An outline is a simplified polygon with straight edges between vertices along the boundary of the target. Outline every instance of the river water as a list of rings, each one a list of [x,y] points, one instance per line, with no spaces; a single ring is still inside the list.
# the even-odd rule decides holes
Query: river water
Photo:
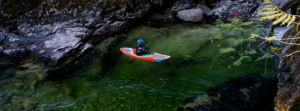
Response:
[[[264,76],[264,61],[243,61],[242,65],[228,68],[229,65],[232,65],[234,60],[228,55],[219,56],[218,50],[222,47],[228,46],[227,41],[225,40],[216,41],[213,43],[209,40],[213,26],[186,23],[188,24],[176,24],[165,26],[155,27],[144,25],[131,29],[128,33],[108,38],[96,46],[99,52],[92,60],[82,63],[81,67],[75,69],[68,73],[63,73],[64,77],[58,78],[49,74],[47,68],[40,64],[28,63],[18,66],[2,69],[0,96],[1,101],[0,106],[0,110],[24,110],[28,109],[43,110],[77,110],[84,111],[101,110],[105,111],[112,110],[123,111],[128,110],[133,111],[137,110],[150,111],[161,111],[172,110],[181,105],[186,98],[196,95],[222,83],[238,77],[244,74],[250,73]],[[154,51],[163,54],[170,55],[171,59],[159,63],[155,63],[137,60],[123,54],[119,49],[121,47],[136,47],[136,41],[141,38],[150,44],[150,48]],[[267,77],[276,78],[275,68],[274,61],[270,61],[269,71]]]

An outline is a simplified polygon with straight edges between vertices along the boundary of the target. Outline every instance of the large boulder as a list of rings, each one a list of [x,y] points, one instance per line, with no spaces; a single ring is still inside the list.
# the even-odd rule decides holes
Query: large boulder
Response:
[[[218,2],[215,7],[211,12],[206,15],[211,16],[215,15],[220,17],[219,18],[223,19],[232,18],[235,16],[235,13],[239,13],[240,15],[244,15],[248,17],[249,16],[258,8],[263,1],[264,0],[234,0],[236,1],[228,0],[222,0]]]
[[[177,17],[183,20],[183,21],[198,22],[202,21],[203,17],[203,13],[201,9],[191,9],[187,10],[180,11],[177,13]]]
[[[175,14],[179,11],[186,10],[186,9],[190,9],[195,6],[195,5],[192,0],[176,0],[176,1],[171,7],[166,10],[166,13],[170,13]]]
[[[34,54],[39,57],[51,60],[52,65],[57,65],[59,61],[73,54],[81,54],[86,50],[92,46],[95,42],[100,41],[107,36],[125,29],[133,25],[135,20],[136,21],[143,17],[153,6],[160,7],[162,6],[165,0],[145,0],[133,1],[129,0],[117,1],[85,0],[84,2],[80,1],[66,0],[63,1],[45,0],[17,1],[13,0],[2,1],[0,3],[0,43],[0,53],[12,56],[20,55],[30,52],[37,52]]]

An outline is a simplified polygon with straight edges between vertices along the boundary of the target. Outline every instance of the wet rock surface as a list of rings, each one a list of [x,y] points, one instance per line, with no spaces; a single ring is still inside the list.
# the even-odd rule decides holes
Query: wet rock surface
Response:
[[[208,7],[205,5],[198,4],[194,9],[198,9],[198,8],[202,10],[203,13],[210,13],[212,10]]]
[[[135,24],[134,21],[138,21],[146,13],[153,7],[159,7],[163,5],[164,0],[124,1],[94,1],[90,0],[82,1],[75,1],[71,0],[61,1],[54,1],[50,0],[44,1],[39,0],[26,2],[27,1],[21,1],[9,0],[7,1],[1,1],[0,18],[1,23],[0,28],[0,40],[1,44],[0,49],[1,53],[12,56],[17,53],[20,54],[28,52],[37,52],[38,57],[47,58],[53,61],[53,65],[58,64],[60,60],[69,55],[75,54],[77,52],[83,52],[92,46],[95,42],[100,41],[108,35],[121,31]],[[86,45],[87,42],[89,46]]]
[[[234,0],[236,1],[228,0],[222,0],[218,2],[217,3],[214,9],[209,13],[206,15],[211,16],[216,15],[223,19],[229,18],[233,18],[235,15],[235,13],[239,13],[241,15],[246,15],[244,16],[249,17],[260,5],[263,1],[264,0]]]
[[[195,5],[192,0],[178,0],[174,3],[175,4],[171,6],[173,7],[167,9],[166,12],[166,13],[170,13],[175,14],[179,11],[185,10],[186,9],[190,9],[194,7]]]
[[[300,90],[300,86],[299,88],[300,80],[299,82],[300,76],[299,77],[300,72],[299,68],[300,58],[300,53],[296,53],[292,55],[287,57],[279,57],[278,60],[278,76],[277,74],[278,82],[278,91],[277,95],[275,99],[275,110],[278,111],[286,111],[290,110],[293,111],[300,110],[296,108],[298,106],[294,106],[294,108],[293,109],[293,104],[299,104]],[[300,49],[296,46],[283,45],[280,52],[280,56],[283,56],[291,54],[291,53],[299,50]],[[294,37],[293,35],[297,34],[296,28],[295,27],[290,30],[284,36],[284,38],[290,38]],[[300,43],[297,41],[288,41],[286,42],[296,43]]]
[[[273,101],[276,94],[277,89],[276,85],[277,83],[276,79],[268,79],[264,77],[258,75],[250,74],[246,74],[239,77],[212,88],[201,94],[196,96],[192,97],[186,99],[184,105],[181,106],[175,109],[178,111],[192,111],[196,110],[205,111],[273,111],[274,106]]]

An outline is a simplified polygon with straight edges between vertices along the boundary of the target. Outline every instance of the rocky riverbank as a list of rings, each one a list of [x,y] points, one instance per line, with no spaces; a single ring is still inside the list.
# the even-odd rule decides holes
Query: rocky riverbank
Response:
[[[0,43],[0,53],[14,57],[20,57],[24,59],[25,55],[35,58],[43,58],[40,60],[49,62],[49,65],[58,65],[66,62],[66,59],[72,57],[78,57],[84,53],[87,49],[91,48],[102,40],[110,35],[124,31],[129,30],[130,27],[138,25],[137,23],[145,19],[160,20],[166,21],[173,20],[177,16],[185,21],[192,21],[197,22],[202,21],[203,14],[208,14],[207,18],[215,19],[224,15],[228,15],[227,11],[233,11],[228,9],[223,13],[215,11],[222,7],[222,6],[231,7],[231,3],[224,4],[221,2],[228,2],[227,0],[223,0],[217,4],[211,14],[208,7],[204,6],[198,6],[191,0],[177,0],[173,1],[157,0],[144,0],[140,1],[136,0],[132,1],[92,1],[88,0],[84,1],[74,1],[70,0],[60,1],[51,0],[43,1],[39,0],[35,1],[20,1],[9,0],[7,1],[1,1],[0,14],[0,19],[1,23],[0,28]],[[254,9],[258,7],[262,0],[252,1],[253,2],[244,1],[234,2],[234,6],[239,6],[231,13],[242,13],[240,14],[252,13]],[[196,10],[196,13],[202,12],[195,16],[193,13],[187,12],[190,10]],[[240,7],[239,4],[249,4],[248,8]],[[185,15],[181,15],[182,11],[188,9]],[[247,11],[238,12],[241,10],[249,10]]]

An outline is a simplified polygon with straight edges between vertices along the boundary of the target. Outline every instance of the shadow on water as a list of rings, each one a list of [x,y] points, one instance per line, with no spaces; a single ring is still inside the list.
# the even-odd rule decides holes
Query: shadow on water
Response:
[[[87,66],[93,64],[94,62],[95,64],[95,58],[100,59],[102,59],[100,61],[96,61],[100,63],[96,63],[102,66],[106,66],[100,72],[96,74],[95,75],[99,76],[94,78],[96,79],[100,79],[107,74],[108,70],[110,70],[110,66],[111,67],[118,63],[116,63],[115,59],[117,59],[121,56],[115,54],[110,50],[113,50],[116,46],[119,43],[123,41],[126,36],[125,34],[119,34],[121,35],[117,35],[107,38],[117,38],[110,42],[113,42],[108,44],[102,43],[106,41],[104,40],[99,44],[104,44],[105,49],[106,47],[105,51],[102,50],[98,48],[91,48],[85,51],[81,56],[77,58],[73,61],[64,65],[51,69],[48,71],[49,75],[47,78],[47,80],[55,81],[58,80],[66,79],[75,75],[71,75],[73,74],[81,68],[81,70],[83,66]],[[112,55],[113,57],[113,58],[111,57]]]
[[[277,81],[275,78],[271,79],[268,79],[264,77],[259,75],[250,74],[247,74],[223,83],[217,86],[211,88],[199,95],[192,97],[187,98],[184,102],[184,105],[177,108],[176,111],[192,111],[196,110],[203,111],[274,111],[274,102],[273,102],[277,92]]]

